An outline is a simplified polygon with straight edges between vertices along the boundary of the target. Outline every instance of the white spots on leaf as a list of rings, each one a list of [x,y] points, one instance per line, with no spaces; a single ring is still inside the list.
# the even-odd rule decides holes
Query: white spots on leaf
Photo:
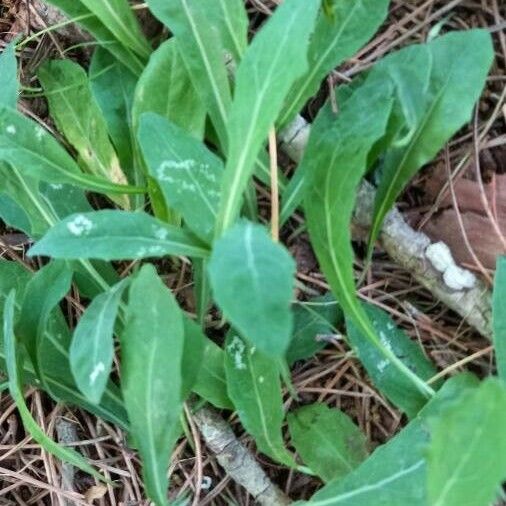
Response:
[[[154,234],[157,239],[162,240],[162,241],[167,239],[169,233],[168,230],[162,227],[154,227]]]
[[[456,265],[449,247],[444,242],[438,242],[428,246],[425,251],[425,254],[435,269],[441,273],[446,286],[453,290],[459,291],[465,289],[469,289],[474,287],[476,283],[476,278],[473,273]]]
[[[10,135],[15,135],[17,131],[15,126],[11,124],[6,127],[6,132]]]
[[[252,347],[251,347],[250,351],[250,355],[254,355],[254,354],[256,351],[256,347],[254,346]]]
[[[43,128],[40,126],[39,125],[36,129],[35,134],[38,141],[41,141],[43,137],[45,132]]]
[[[71,221],[67,223],[67,227],[71,234],[75,236],[79,236],[86,235],[90,232],[93,227],[93,224],[91,220],[85,216],[81,214],[74,217]]]
[[[181,180],[181,186],[182,190],[192,192],[196,192],[197,190],[196,185],[192,183],[189,183],[183,180],[182,182]]]
[[[59,190],[63,189],[63,184],[58,184],[54,183],[56,184],[49,184],[50,187],[55,190]]]
[[[382,345],[389,351],[393,353],[392,345],[387,337],[384,332],[380,331],[379,334]]]
[[[376,366],[379,372],[382,373],[383,373],[386,368],[390,365],[390,361],[386,359],[377,362]]]
[[[233,360],[235,369],[242,370],[246,369],[246,366],[243,360],[245,350],[245,346],[241,339],[237,336],[234,336],[231,342],[227,347],[227,351],[231,356]]]
[[[97,379],[99,375],[105,371],[105,366],[103,362],[98,362],[95,366],[93,370],[90,374],[89,377],[90,385],[93,385]]]

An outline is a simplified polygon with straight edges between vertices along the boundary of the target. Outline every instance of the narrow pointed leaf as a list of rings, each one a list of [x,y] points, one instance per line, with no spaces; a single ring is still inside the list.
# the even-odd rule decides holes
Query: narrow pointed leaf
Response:
[[[148,495],[156,504],[162,506],[168,504],[167,498],[168,486],[167,474],[171,450],[174,443],[174,432],[179,423],[179,416],[182,408],[181,391],[182,384],[181,371],[184,337],[184,329],[182,313],[173,296],[158,276],[152,266],[145,265],[130,285],[126,324],[120,339],[121,349],[121,381],[125,404],[129,417],[132,435],[136,442],[142,460],[144,481]]]
[[[109,139],[106,123],[99,107],[92,95],[87,75],[83,68],[70,60],[48,61],[38,69],[38,75],[43,87],[49,104],[50,112],[60,131],[76,150],[85,169],[92,174],[103,177],[114,183],[127,184],[127,180],[120,166],[119,161]],[[129,202],[123,197],[116,201],[127,208]]]
[[[310,43],[308,53],[308,71],[299,79],[294,84],[286,100],[286,105],[279,123],[283,125],[292,119],[302,108],[307,100],[317,92],[322,80],[344,61],[354,55],[371,38],[382,23],[388,13],[389,0],[334,0],[332,10],[332,15],[330,16],[322,10],[318,17],[313,36]]]
[[[5,341],[5,357],[9,381],[9,390],[18,410],[25,429],[29,432],[32,438],[44,448],[48,452],[60,459],[71,464],[76,467],[102,481],[104,481],[104,477],[99,473],[78,453],[75,450],[61,446],[48,437],[36,423],[26,405],[21,387],[22,381],[20,374],[20,359],[18,349],[18,344],[14,332],[14,313],[15,291],[11,291],[5,303],[3,315],[3,333]]]
[[[402,375],[419,390],[424,397],[428,398],[433,394],[432,390],[393,354],[391,350],[384,346],[366,314],[358,302],[355,285],[353,267],[354,254],[351,243],[350,222],[355,205],[356,193],[359,183],[367,168],[368,156],[372,147],[385,133],[392,106],[392,87],[388,82],[380,87],[375,79],[359,87],[345,103],[332,128],[317,138],[311,136],[320,148],[312,150],[313,156],[308,161],[310,178],[305,199],[306,218],[312,244],[323,272],[348,318],[352,319],[363,335],[386,359],[391,360]],[[324,118],[329,114],[330,103],[321,113]]]
[[[143,192],[144,188],[113,183],[102,177],[82,173],[79,167],[70,156],[47,131],[35,122],[12,109],[0,107],[0,159],[21,168],[23,175],[28,175],[49,183],[60,184],[72,184],[87,189],[103,193],[113,193],[126,194]]]
[[[242,196],[253,171],[256,159],[268,135],[269,130],[276,120],[291,85],[307,68],[306,54],[310,36],[313,30],[319,2],[315,0],[287,0],[280,5],[268,21],[257,34],[245,53],[236,73],[234,101],[231,107],[228,122],[228,155],[222,190],[222,196],[217,227],[218,236],[233,224],[239,213],[242,202]]]
[[[463,32],[456,32],[437,38],[428,44],[432,62],[429,88],[423,108],[424,113],[405,146],[393,147],[386,155],[381,181],[376,196],[373,222],[371,227],[369,248],[370,250],[378,236],[385,216],[408,182],[421,167],[432,159],[443,146],[464,124],[470,120],[473,108],[481,93],[494,56],[490,34],[484,30],[470,30]]]
[[[190,394],[197,380],[204,361],[204,352],[207,342],[209,341],[198,324],[186,316],[183,323],[184,327],[184,343],[182,361],[182,388],[181,399],[185,401]]]
[[[290,305],[293,294],[295,266],[294,261],[284,247],[272,241],[264,227],[245,221],[241,221],[231,229],[219,240],[214,245],[208,267],[211,285],[214,297],[226,317],[249,342],[270,356],[281,358],[285,352],[291,336],[293,321]]]
[[[347,322],[347,336],[375,386],[391,401],[411,418],[426,404],[426,397],[405,377],[400,373],[391,360],[385,358],[377,348],[371,344],[350,318]],[[428,380],[435,375],[437,371],[432,363],[425,355],[422,348],[408,337],[403,330],[398,327],[386,312],[374,306],[367,304],[361,304],[379,337],[381,344],[388,349],[414,373],[423,380]]]
[[[178,46],[194,86],[200,96],[208,111],[221,143],[226,145],[227,137],[227,129],[226,125],[231,98],[230,87],[225,63],[223,47],[218,34],[214,29],[202,3],[195,0],[176,0],[169,2],[162,0],[148,0],[148,6],[155,16],[170,29],[177,39]]]
[[[89,401],[96,404],[100,402],[107,384],[112,365],[114,352],[113,333],[118,309],[124,291],[128,284],[128,278],[116,284],[107,291],[96,296],[80,318],[74,332],[70,349],[70,364],[74,378],[79,389]]]
[[[163,193],[167,205],[181,214],[186,224],[194,233],[207,242],[211,242],[218,209],[223,171],[223,162],[200,141],[191,136],[173,123],[156,114],[146,113],[141,118],[138,136],[139,142],[151,176],[157,181]]]
[[[293,458],[284,446],[281,429],[284,417],[278,361],[265,355],[255,348],[250,346],[238,336],[235,332],[231,331],[227,338],[225,346],[225,366],[228,389],[228,393],[237,411],[242,424],[249,433],[254,437],[258,449],[275,460],[289,466],[295,466]]]
[[[141,114],[148,112],[155,113],[169,120],[197,138],[202,138],[205,124],[206,112],[204,105],[192,83],[178,48],[178,43],[174,37],[161,44],[157,50],[152,54],[149,61],[138,82],[135,92],[135,97],[132,111],[135,128],[137,130]]]
[[[506,381],[506,309],[504,303],[506,299],[506,256],[500,256],[497,261],[493,293],[493,337],[496,363],[499,377]]]
[[[30,256],[41,255],[67,259],[94,259],[107,260],[136,259],[169,255],[184,255],[201,258],[208,256],[208,250],[196,239],[181,229],[164,223],[143,212],[134,212],[106,210],[96,212],[75,214],[58,223],[30,249]]]
[[[0,105],[15,108],[17,103],[18,95],[18,89],[17,64],[15,52],[16,41],[13,41],[5,47],[0,55]]]
[[[303,461],[307,465],[325,482],[344,477],[356,468],[368,456],[366,437],[347,415],[338,409],[331,409],[324,404],[315,403],[301,408],[289,414],[287,419],[293,444]]]
[[[495,503],[502,483],[506,478],[506,440],[504,436],[504,427],[506,423],[506,388],[503,383],[493,378],[488,378],[480,387],[463,397],[430,423],[431,433],[431,441],[428,451],[428,503],[432,506],[481,506]]]

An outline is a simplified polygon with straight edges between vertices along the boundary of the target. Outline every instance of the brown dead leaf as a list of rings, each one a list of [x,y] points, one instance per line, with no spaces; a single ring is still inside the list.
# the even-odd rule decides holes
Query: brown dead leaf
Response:
[[[107,488],[105,485],[99,484],[101,485],[97,485],[90,487],[84,494],[84,498],[87,504],[93,504],[94,500],[102,498],[107,492]]]

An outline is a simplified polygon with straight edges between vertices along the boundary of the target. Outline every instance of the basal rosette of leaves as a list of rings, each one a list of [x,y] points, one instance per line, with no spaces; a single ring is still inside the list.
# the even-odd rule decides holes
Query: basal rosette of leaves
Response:
[[[382,310],[358,303],[353,267],[354,256],[349,229],[358,184],[382,161],[371,239],[373,245],[386,213],[413,175],[469,120],[494,58],[490,36],[483,30],[453,32],[390,54],[350,84],[335,89],[339,112],[334,112],[331,99],[317,115],[304,156],[291,180],[274,182],[292,211],[302,204],[313,249],[333,293],[312,301],[294,301],[296,262],[258,213],[252,178],[271,184],[266,148],[270,131],[287,125],[316,91],[327,74],[367,43],[386,17],[389,0],[285,0],[249,41],[247,13],[241,0],[147,0],[149,9],[173,34],[155,49],[144,36],[126,0],[54,0],[50,1],[84,26],[99,42],[88,70],[69,60],[44,62],[37,73],[60,137],[17,110],[19,87],[13,43],[0,56],[0,216],[7,225],[23,232],[35,242],[27,254],[44,258],[44,267],[33,274],[15,262],[0,260],[0,365],[27,432],[48,451],[102,480],[84,457],[53,442],[37,426],[23,400],[24,385],[40,387],[56,400],[80,406],[129,432],[142,461],[147,496],[158,506],[168,504],[167,470],[172,449],[182,433],[183,406],[206,403],[235,412],[261,452],[282,465],[319,476],[325,484],[309,503],[315,505],[487,505],[493,502],[506,475],[504,426],[506,422],[504,291],[506,285],[504,259],[499,259],[494,303],[495,341],[500,377],[483,380],[461,375],[444,383],[431,381],[438,371],[418,346]],[[282,390],[292,362],[309,358],[323,346],[314,335],[341,331],[377,389],[411,420],[398,435],[369,455],[365,437],[347,414],[319,403],[284,412]],[[180,257],[192,263],[196,318],[181,307],[157,270],[158,259]],[[60,306],[73,285],[88,302],[74,329],[70,329]],[[230,328],[220,342],[209,339],[206,326],[210,313],[218,310]],[[121,278],[112,261],[133,260],[132,273]],[[91,207],[88,191],[102,195],[103,209]],[[113,369],[114,348],[119,347],[120,379]],[[287,421],[292,446],[287,448],[283,431]]]

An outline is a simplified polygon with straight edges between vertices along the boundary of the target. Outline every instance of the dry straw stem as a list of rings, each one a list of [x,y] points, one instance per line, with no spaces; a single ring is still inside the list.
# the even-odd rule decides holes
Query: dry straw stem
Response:
[[[443,243],[433,243],[424,233],[416,231],[405,221],[401,213],[394,207],[386,217],[380,237],[384,248],[391,258],[413,275],[418,282],[431,291],[434,296],[462,317],[481,334],[491,340],[492,334],[492,312],[491,291],[473,273],[456,265],[447,246]],[[280,133],[281,147],[296,163],[301,159],[309,137],[310,125],[303,117],[299,116]],[[363,229],[368,229],[372,220],[375,191],[373,186],[364,180],[359,189],[353,224]]]

